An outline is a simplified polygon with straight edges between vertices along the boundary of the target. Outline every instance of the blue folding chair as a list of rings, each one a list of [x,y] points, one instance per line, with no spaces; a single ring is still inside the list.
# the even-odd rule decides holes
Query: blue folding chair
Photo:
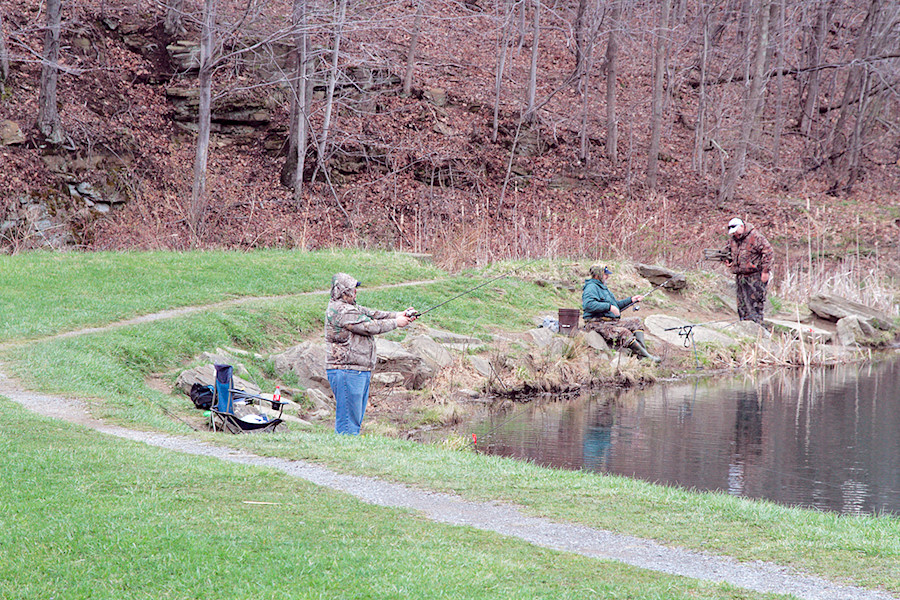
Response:
[[[279,425],[283,422],[282,417],[284,405],[288,402],[267,398],[234,388],[233,383],[233,367],[229,365],[223,365],[215,364],[216,376],[213,403],[210,409],[210,428],[214,431],[226,431],[233,434],[264,432],[274,432]],[[279,413],[274,417],[258,412],[252,412],[246,407],[266,401],[274,409]]]

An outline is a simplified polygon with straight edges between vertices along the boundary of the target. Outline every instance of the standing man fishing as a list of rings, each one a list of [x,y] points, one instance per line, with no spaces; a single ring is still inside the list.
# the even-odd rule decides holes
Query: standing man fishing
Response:
[[[326,374],[336,400],[335,432],[339,434],[358,435],[367,405],[372,370],[377,360],[374,335],[383,333],[406,326],[415,319],[416,311],[411,308],[404,312],[379,311],[361,306],[356,303],[357,289],[361,283],[346,273],[338,273],[332,277],[331,298],[325,314],[325,338],[329,347],[326,362]]]
[[[643,322],[638,317],[621,318],[621,310],[644,299],[644,295],[637,295],[618,301],[605,284],[613,271],[606,266],[594,265],[590,269],[591,278],[584,282],[582,301],[585,329],[596,331],[610,343],[631,349],[640,358],[648,358],[657,363],[662,360],[658,357],[650,354],[646,347]]]
[[[767,288],[774,252],[772,246],[762,233],[750,224],[735,216],[728,222],[729,243],[722,251],[728,257],[724,262],[736,279],[737,312],[740,320],[751,320],[763,327],[763,314]]]

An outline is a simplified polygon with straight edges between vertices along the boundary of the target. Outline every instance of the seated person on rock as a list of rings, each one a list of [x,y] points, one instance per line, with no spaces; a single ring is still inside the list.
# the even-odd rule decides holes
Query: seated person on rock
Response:
[[[586,330],[596,331],[611,345],[629,348],[640,358],[647,358],[659,363],[661,358],[651,355],[647,350],[644,337],[644,328],[642,320],[636,317],[621,318],[621,310],[644,299],[642,295],[636,295],[618,301],[605,284],[613,271],[605,266],[594,265],[590,269],[591,278],[586,280],[583,287],[582,306]]]

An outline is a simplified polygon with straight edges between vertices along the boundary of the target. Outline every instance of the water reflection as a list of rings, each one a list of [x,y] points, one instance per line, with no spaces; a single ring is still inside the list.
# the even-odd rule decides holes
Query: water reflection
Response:
[[[526,458],[543,465],[620,474],[659,483],[708,490],[721,490],[737,496],[769,499],[783,504],[808,506],[845,513],[900,512],[900,358],[860,367],[856,365],[805,371],[790,371],[725,379],[705,379],[657,385],[648,390],[618,391],[559,401],[538,401],[502,414],[484,413],[473,426],[482,452]]]

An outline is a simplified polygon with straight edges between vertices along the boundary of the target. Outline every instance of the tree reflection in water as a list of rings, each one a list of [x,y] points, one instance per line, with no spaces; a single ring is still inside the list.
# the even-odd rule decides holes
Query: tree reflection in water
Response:
[[[648,389],[586,394],[576,399],[542,400],[515,407],[515,413],[494,417],[488,411],[470,424],[482,451],[527,459],[549,466],[621,474],[659,483],[708,490],[721,490],[735,495],[852,514],[875,512],[900,513],[900,370],[900,357],[865,365],[846,365],[814,370],[781,371],[725,378],[711,378],[660,384]]]

